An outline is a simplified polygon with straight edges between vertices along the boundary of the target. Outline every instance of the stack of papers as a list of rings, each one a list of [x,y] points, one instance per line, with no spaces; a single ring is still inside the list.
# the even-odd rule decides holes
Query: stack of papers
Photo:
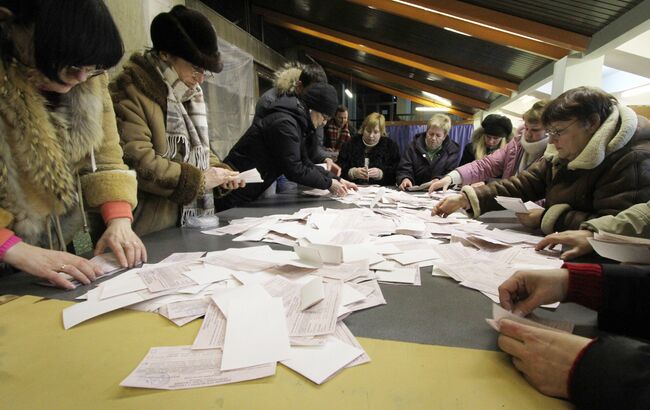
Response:
[[[587,238],[593,248],[600,256],[622,262],[627,263],[646,264],[650,264],[650,239],[631,237],[603,232],[597,232],[593,238]]]

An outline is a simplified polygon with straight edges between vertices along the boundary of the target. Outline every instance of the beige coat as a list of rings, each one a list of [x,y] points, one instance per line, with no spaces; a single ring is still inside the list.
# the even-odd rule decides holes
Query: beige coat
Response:
[[[648,202],[635,205],[621,212],[615,216],[609,215],[587,221],[581,225],[581,229],[587,229],[596,232],[600,231],[630,236],[635,236],[650,239],[650,201]]]
[[[63,241],[67,244],[83,224],[78,199],[78,181],[87,207],[97,207],[109,201],[125,201],[136,207],[136,175],[123,164],[113,109],[107,89],[107,75],[99,76],[73,88],[70,92],[61,96],[63,102],[53,111],[48,110],[46,100],[26,77],[26,68],[16,63],[0,62],[0,228],[10,228],[26,242],[40,246],[48,246],[48,226],[57,221],[61,221]],[[97,168],[93,173],[90,157],[94,157]],[[51,243],[56,248],[61,248],[61,243]]]
[[[134,230],[139,236],[179,225],[181,206],[190,203],[198,194],[204,184],[202,170],[181,161],[182,149],[178,149],[179,154],[173,159],[162,157],[169,147],[165,131],[168,88],[157,70],[141,54],[135,53],[124,67],[124,71],[113,80],[110,85],[121,141],[124,151],[124,162],[137,172],[138,180],[138,200],[139,204],[134,213]],[[210,166],[223,166],[215,155],[211,152]],[[224,195],[220,189],[215,189],[215,196]]]

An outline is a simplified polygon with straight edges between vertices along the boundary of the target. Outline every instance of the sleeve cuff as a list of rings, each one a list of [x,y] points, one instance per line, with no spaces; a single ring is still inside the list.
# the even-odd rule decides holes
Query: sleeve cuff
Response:
[[[0,246],[6,242],[7,240],[13,236],[14,236],[14,232],[12,230],[5,228],[0,228]]]
[[[107,202],[101,205],[101,213],[105,224],[108,224],[109,221],[116,218],[128,218],[133,222],[133,216],[130,204],[124,201],[114,201],[112,202]]]
[[[598,339],[597,337],[590,342],[579,352],[574,361],[569,372],[567,380],[567,390],[570,401],[573,396],[571,389],[573,377],[578,364],[585,354],[590,348]]]
[[[461,175],[458,171],[454,170],[447,175],[448,176],[450,177],[452,181],[452,185],[461,185],[463,180]]]
[[[603,277],[601,265],[597,264],[564,263],[562,268],[569,270],[569,281],[566,301],[577,303],[592,309],[597,310],[602,306],[603,294]]]
[[[0,262],[4,260],[5,255],[7,251],[15,245],[21,242],[22,240],[21,238],[15,235],[12,231],[8,230],[5,230],[11,232],[11,235],[0,244]]]

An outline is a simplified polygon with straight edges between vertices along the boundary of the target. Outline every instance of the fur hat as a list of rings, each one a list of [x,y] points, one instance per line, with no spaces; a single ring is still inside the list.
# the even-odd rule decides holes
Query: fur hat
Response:
[[[507,138],[511,135],[513,127],[511,121],[507,117],[496,114],[491,114],[486,117],[482,120],[481,126],[486,134],[500,137]]]
[[[154,49],[167,52],[175,56],[183,58],[192,64],[212,72],[218,73],[224,68],[218,49],[217,36],[214,28],[207,18],[199,12],[177,4],[170,12],[159,14],[153,19],[150,30]]]
[[[336,111],[338,104],[338,94],[332,85],[325,83],[313,83],[304,90],[301,98],[308,108],[321,113],[330,117],[333,117]]]

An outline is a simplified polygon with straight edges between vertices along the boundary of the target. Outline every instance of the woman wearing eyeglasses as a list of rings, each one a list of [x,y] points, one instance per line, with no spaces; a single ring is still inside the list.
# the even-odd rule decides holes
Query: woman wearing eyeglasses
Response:
[[[100,211],[107,226],[94,248],[97,254],[110,247],[125,268],[146,260],[146,248],[131,229],[132,209],[136,203],[136,177],[123,163],[112,105],[107,89],[107,76],[103,70],[117,64],[123,53],[121,37],[104,3],[100,0],[77,1],[9,0],[0,2],[0,208],[0,271],[20,270],[45,279],[62,288],[75,287],[61,273],[68,274],[87,285],[102,273],[96,265],[73,253],[82,254],[92,250],[85,209]]]
[[[213,199],[245,184],[236,180],[237,173],[222,164],[211,150],[205,103],[200,85],[206,77],[221,71],[223,67],[215,31],[208,19],[200,13],[182,6],[175,6],[170,12],[157,15],[151,25],[152,50],[132,55],[123,72],[111,83],[110,88],[114,103],[126,163],[136,171],[138,176],[138,206],[135,211],[134,230],[141,235],[179,225],[183,226],[215,213]]]
[[[622,105],[612,96],[599,89],[586,87],[578,87],[564,93],[549,103],[542,116],[542,122],[546,128],[550,146],[542,159],[516,176],[475,188],[469,186],[463,187],[462,194],[445,199],[435,206],[432,213],[445,216],[461,208],[467,209],[476,217],[488,211],[501,209],[493,197],[500,196],[520,197],[523,201],[546,199],[546,209],[518,215],[521,223],[532,228],[540,228],[545,233],[578,229],[584,221],[606,215],[613,215],[635,204],[650,201],[650,121]]]

